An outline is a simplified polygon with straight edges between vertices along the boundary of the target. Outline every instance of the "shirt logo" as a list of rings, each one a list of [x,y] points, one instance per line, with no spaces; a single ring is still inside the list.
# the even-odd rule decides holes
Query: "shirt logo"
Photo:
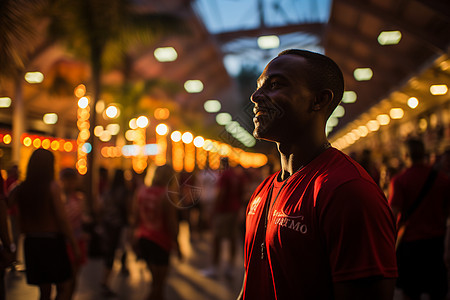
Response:
[[[251,203],[250,209],[249,210],[248,215],[254,215],[256,212],[257,208],[261,201],[261,197],[259,196],[255,197]]]
[[[299,216],[290,216],[285,214],[284,212],[275,210],[273,214],[273,224],[293,230],[299,232],[303,234],[306,234],[308,230],[307,225],[303,223],[304,218],[305,217],[301,215]]]

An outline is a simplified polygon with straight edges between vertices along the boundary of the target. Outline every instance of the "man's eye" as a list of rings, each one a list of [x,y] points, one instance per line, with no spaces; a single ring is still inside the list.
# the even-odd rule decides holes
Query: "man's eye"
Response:
[[[276,88],[277,88],[281,85],[276,81],[274,81],[270,83],[270,85],[271,89]]]

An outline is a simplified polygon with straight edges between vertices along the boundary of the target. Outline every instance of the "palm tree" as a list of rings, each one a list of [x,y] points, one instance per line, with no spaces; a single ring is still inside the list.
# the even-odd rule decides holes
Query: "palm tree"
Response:
[[[105,58],[114,58],[120,61],[130,46],[137,43],[151,43],[164,34],[178,32],[183,28],[181,19],[171,14],[159,14],[155,13],[141,14],[137,13],[129,0],[117,0],[113,1],[107,0],[52,0],[51,8],[54,12],[51,25],[49,26],[50,34],[60,40],[64,40],[69,50],[79,57],[87,59],[91,67],[91,85],[89,89],[92,94],[90,125],[90,142],[93,150],[88,155],[88,173],[86,174],[88,195],[91,206],[95,197],[95,190],[97,179],[95,169],[95,152],[96,147],[93,130],[97,122],[95,108],[102,92],[101,77]]]
[[[44,50],[50,45],[50,41],[37,38],[38,34],[36,25],[40,19],[40,13],[45,6],[47,1],[43,0],[2,0],[0,3],[0,88],[5,80],[11,80],[14,86],[13,97],[13,114],[12,135],[13,139],[12,148],[12,161],[18,162],[20,158],[21,136],[25,129],[25,109],[23,101],[23,76],[28,64]]]

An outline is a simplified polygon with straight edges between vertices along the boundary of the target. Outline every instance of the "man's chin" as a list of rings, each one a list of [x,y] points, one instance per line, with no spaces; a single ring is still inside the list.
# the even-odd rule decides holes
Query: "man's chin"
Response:
[[[255,126],[255,128],[253,132],[253,137],[259,140],[273,141],[273,139],[271,139],[267,133],[267,130],[266,130],[260,126]]]

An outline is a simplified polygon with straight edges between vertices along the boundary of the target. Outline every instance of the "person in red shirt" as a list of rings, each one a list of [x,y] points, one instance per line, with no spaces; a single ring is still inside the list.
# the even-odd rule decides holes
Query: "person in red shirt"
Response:
[[[342,98],[344,84],[341,69],[329,58],[320,54],[303,50],[290,49],[282,52],[268,64],[258,80],[258,87],[251,99],[254,104],[254,137],[275,142],[279,150],[282,169],[264,180],[251,197],[246,214],[246,230],[244,254],[245,274],[240,299],[392,299],[397,271],[395,252],[395,223],[386,198],[374,181],[360,165],[328,143],[325,132],[325,123]]]
[[[145,260],[152,275],[151,289],[147,299],[166,299],[164,294],[167,276],[169,271],[170,253],[172,249],[176,250],[179,258],[181,258],[181,254],[177,239],[178,235],[178,222],[176,214],[176,209],[173,203],[177,203],[177,193],[172,186],[175,181],[175,173],[172,167],[167,165],[157,167],[154,173],[151,186],[142,186],[137,193],[136,203],[134,203],[132,223],[135,229],[133,245],[137,252],[137,255]]]
[[[90,221],[86,211],[86,199],[84,193],[78,189],[78,184],[79,180],[77,171],[73,168],[66,168],[60,171],[60,180],[62,191],[61,197],[64,204],[65,212],[75,239],[80,251],[80,257],[78,261],[75,261],[75,259],[72,248],[68,246],[67,249],[72,265],[73,273],[70,286],[71,290],[71,296],[72,298],[76,290],[82,265],[86,264],[87,260],[87,244],[88,238],[87,234],[83,229],[83,224]]]
[[[213,222],[212,263],[211,267],[203,271],[203,275],[213,278],[219,276],[220,263],[220,259],[222,255],[222,242],[227,239],[229,243],[229,254],[224,271],[224,275],[230,278],[233,274],[233,267],[236,255],[237,239],[239,226],[239,212],[243,205],[244,186],[245,180],[241,174],[234,168],[230,167],[228,157],[221,157],[221,170],[216,187],[217,189],[217,195],[214,203],[213,216]]]
[[[427,192],[413,212],[409,214],[407,212],[416,200],[432,171],[433,167],[425,162],[425,148],[423,142],[418,139],[410,139],[406,141],[407,155],[412,165],[392,178],[390,185],[389,202],[396,218],[403,224],[402,215],[408,214],[406,228],[397,249],[398,268],[399,274],[397,285],[409,299],[420,299],[421,293],[429,293],[432,299],[445,299],[447,292],[447,272],[444,260],[444,242],[446,230],[446,221],[449,215],[450,181],[444,173],[435,171],[435,178],[431,181]]]

